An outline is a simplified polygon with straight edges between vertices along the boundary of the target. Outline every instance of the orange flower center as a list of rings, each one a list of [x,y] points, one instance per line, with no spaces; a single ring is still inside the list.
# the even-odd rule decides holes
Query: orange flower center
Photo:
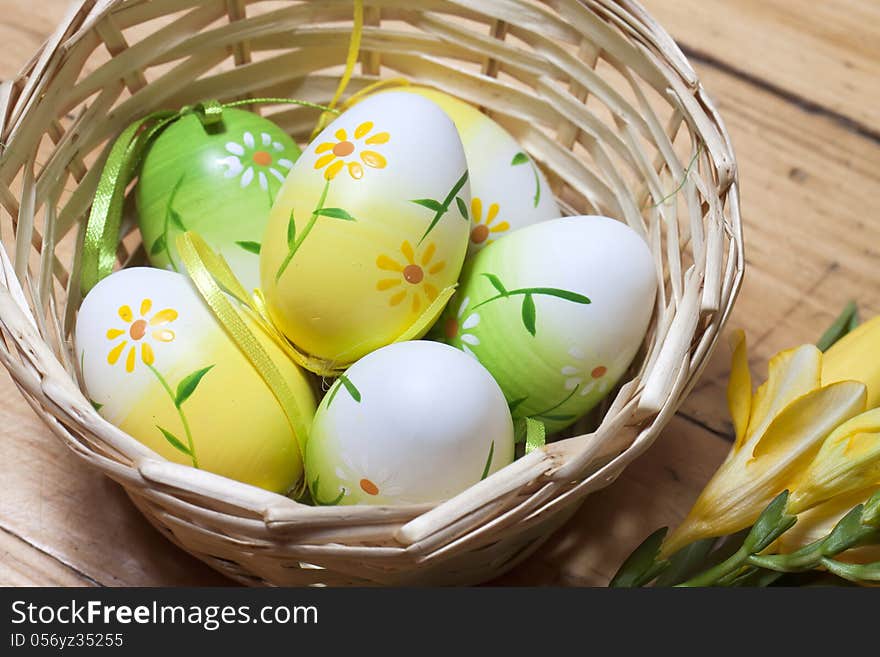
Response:
[[[133,340],[139,340],[143,338],[146,332],[148,325],[145,319],[139,319],[131,324],[129,332],[130,336]]]
[[[424,278],[424,273],[421,267],[415,264],[411,264],[403,269],[403,275],[406,281],[412,284],[419,284]]]
[[[379,491],[378,487],[373,482],[365,478],[360,480],[359,484],[362,490],[368,494],[373,496],[378,495]]]
[[[604,366],[600,366],[593,369],[591,373],[592,378],[597,379],[603,377],[606,373],[608,369]]]
[[[265,151],[261,150],[255,152],[252,157],[254,163],[260,166],[268,166],[272,164],[272,158],[271,154]]]
[[[333,154],[339,157],[345,157],[349,155],[354,152],[355,148],[354,144],[348,141],[341,141],[334,146],[332,150]]]
[[[472,230],[471,235],[471,241],[476,244],[480,244],[486,241],[489,235],[490,231],[488,226],[484,224],[479,224]]]
[[[448,318],[445,324],[445,334],[448,339],[452,339],[458,334],[459,328],[459,324],[456,318]]]

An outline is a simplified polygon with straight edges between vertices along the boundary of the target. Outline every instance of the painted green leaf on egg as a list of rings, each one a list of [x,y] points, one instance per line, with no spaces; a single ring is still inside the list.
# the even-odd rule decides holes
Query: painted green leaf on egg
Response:
[[[523,152],[517,152],[514,156],[511,162],[512,167],[530,162],[528,156]]]
[[[410,201],[413,203],[429,209],[435,212],[443,212],[443,206],[441,202],[434,199],[417,199]]]
[[[179,408],[193,394],[204,376],[215,366],[210,364],[210,366],[200,369],[186,376],[178,385],[175,399],[175,403]]]
[[[328,502],[322,501],[319,496],[320,475],[318,474],[310,487],[312,498],[316,505],[323,506],[336,506],[345,497],[345,490],[343,489],[340,491],[336,498]]]
[[[522,317],[523,323],[526,329],[532,336],[536,336],[536,312],[534,300],[532,294],[525,294],[522,305]]]
[[[154,256],[166,250],[166,234],[163,233],[155,240],[150,248],[150,255]]]
[[[356,221],[355,217],[342,208],[322,208],[316,212],[317,215],[332,218],[348,221]]]
[[[456,202],[460,213],[465,220],[469,220],[469,215],[467,205],[463,199],[459,196],[456,197]]]
[[[411,201],[435,212],[434,217],[419,241],[419,245],[424,241],[443,217],[448,211],[452,202],[457,196],[468,180],[469,173],[466,169],[442,202],[432,199],[421,199]]]
[[[187,456],[192,457],[192,454],[188,447],[172,433],[162,427],[157,425],[157,427],[163,435],[169,444],[170,444],[176,449]]]
[[[261,244],[257,242],[249,241],[236,241],[236,245],[245,250],[256,255],[259,255],[261,251]]]
[[[169,207],[169,220],[171,224],[181,232],[185,232],[187,229],[185,225],[179,212]]]
[[[360,403],[362,398],[361,394],[357,387],[353,384],[349,378],[343,374],[339,376],[339,378],[335,386],[331,390],[327,402],[328,408],[332,403],[339,390],[344,387],[355,402]]]
[[[539,206],[541,195],[541,186],[537,168],[525,152],[517,152],[514,156],[511,162],[511,166],[517,166],[528,163],[531,167],[533,173],[535,184],[535,193],[533,199],[534,208]]]
[[[95,411],[100,412],[104,405],[97,402],[93,400],[89,399],[90,403],[94,409]]]
[[[492,441],[489,452],[488,457],[483,470],[480,480],[484,480],[488,476],[491,466],[494,455],[495,442]]]
[[[287,233],[287,240],[289,249],[293,249],[296,243],[296,226],[294,214],[294,210],[291,210],[288,226]]]
[[[488,279],[493,286],[500,294],[505,295],[507,294],[507,290],[501,281],[498,276],[490,273],[481,274]]]

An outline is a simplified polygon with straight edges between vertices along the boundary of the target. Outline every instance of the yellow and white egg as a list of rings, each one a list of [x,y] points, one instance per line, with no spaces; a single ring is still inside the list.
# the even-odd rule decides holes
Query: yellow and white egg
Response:
[[[98,283],[85,298],[77,316],[75,339],[85,389],[99,414],[168,460],[192,466],[276,492],[287,493],[302,480],[303,466],[299,441],[305,442],[306,435],[298,436],[274,394],[212,314],[188,278],[175,272],[148,268],[130,268],[115,273]],[[251,323],[254,334],[285,381],[296,403],[302,434],[313,418],[316,401],[307,375],[271,340]]]

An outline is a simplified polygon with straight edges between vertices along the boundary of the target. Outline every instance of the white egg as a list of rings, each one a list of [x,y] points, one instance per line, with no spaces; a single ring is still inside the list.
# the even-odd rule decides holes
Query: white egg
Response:
[[[306,452],[306,472],[311,493],[316,504],[396,504],[438,502],[453,496],[514,460],[514,427],[503,393],[484,367],[465,354],[444,344],[425,341],[397,343],[377,350],[358,361],[331,388],[318,408]]]

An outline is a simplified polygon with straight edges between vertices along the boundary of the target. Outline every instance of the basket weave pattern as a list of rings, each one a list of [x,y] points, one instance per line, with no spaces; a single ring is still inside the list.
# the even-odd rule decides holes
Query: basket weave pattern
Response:
[[[223,101],[252,97],[290,97],[327,104],[335,90],[351,33],[352,5],[349,0],[79,0],[18,78],[0,85],[0,349],[0,357],[24,396],[55,434],[76,454],[122,485],[139,509],[169,539],[232,578],[248,584],[302,585],[443,584],[480,582],[500,574],[531,553],[573,513],[586,496],[610,484],[630,462],[648,448],[695,381],[714,346],[740,285],[744,265],[735,160],[725,128],[687,61],[668,35],[632,0],[369,0],[366,5],[360,63],[347,90],[350,94],[382,78],[399,77],[440,88],[477,105],[509,130],[545,171],[566,213],[600,213],[622,219],[644,236],[655,256],[659,288],[651,329],[629,379],[603,407],[600,421],[526,456],[449,501],[433,507],[309,507],[271,493],[167,461],[101,418],[80,391],[70,331],[80,302],[78,252],[108,141],[134,120],[150,112],[214,98]],[[282,107],[256,108],[303,142],[318,117],[314,109]],[[118,254],[120,266],[146,262],[134,219],[128,211]]]

